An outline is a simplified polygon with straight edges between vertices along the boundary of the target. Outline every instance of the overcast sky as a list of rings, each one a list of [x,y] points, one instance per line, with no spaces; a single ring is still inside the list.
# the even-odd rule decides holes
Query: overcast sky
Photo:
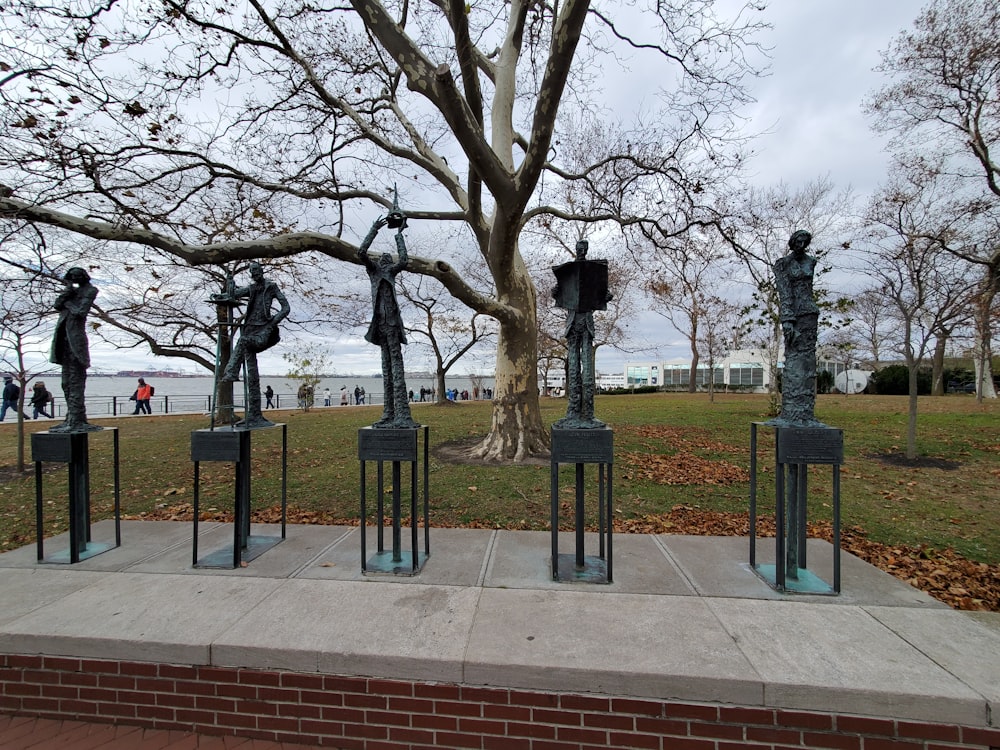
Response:
[[[894,35],[911,25],[923,4],[912,0],[771,0],[764,17],[774,27],[761,38],[771,50],[771,75],[752,84],[757,103],[749,111],[752,131],[768,131],[756,142],[750,172],[755,183],[772,186],[782,180],[793,189],[826,174],[839,189],[850,185],[863,197],[884,178],[887,160],[883,152],[884,140],[872,134],[861,110],[862,99],[884,80],[873,70]],[[663,360],[687,355],[687,344],[681,336],[668,333],[663,319],[651,315],[636,320],[629,333],[637,340],[657,347],[649,353],[624,355],[603,347],[596,358],[599,372],[622,372],[626,360]],[[361,331],[346,336],[331,329],[329,342],[340,372],[372,373],[380,370],[379,350],[363,340]],[[136,352],[115,351],[100,344],[92,346],[93,367],[102,371],[129,368],[162,369],[181,366],[178,362]],[[262,372],[282,375],[288,368],[279,355],[280,346],[261,357]],[[483,363],[457,364],[457,373],[486,370]],[[424,367],[407,356],[408,370]],[[723,0],[723,7],[732,7],[738,0]]]

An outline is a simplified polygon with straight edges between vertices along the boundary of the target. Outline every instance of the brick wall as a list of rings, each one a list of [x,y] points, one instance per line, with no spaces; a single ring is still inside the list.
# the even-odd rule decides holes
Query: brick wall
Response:
[[[593,748],[648,748],[654,750],[729,750],[736,747],[779,748],[825,748],[835,750],[940,750],[947,748],[1000,749],[1000,729],[885,719],[828,713],[477,687],[301,673],[42,656],[0,655],[0,712],[54,718],[75,719],[312,744],[344,750],[435,749],[476,748],[480,750],[587,750]]]

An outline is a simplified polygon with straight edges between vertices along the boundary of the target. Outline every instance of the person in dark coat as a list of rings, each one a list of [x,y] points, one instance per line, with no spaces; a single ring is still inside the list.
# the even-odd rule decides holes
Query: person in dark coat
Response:
[[[92,285],[89,275],[84,268],[74,267],[68,270],[64,278],[66,288],[56,299],[54,307],[59,313],[52,345],[51,361],[62,366],[61,384],[66,404],[67,416],[62,424],[50,428],[49,432],[77,432],[101,430],[100,426],[89,424],[86,417],[85,394],[87,371],[90,365],[89,345],[86,330],[86,319],[98,293],[98,289]]]

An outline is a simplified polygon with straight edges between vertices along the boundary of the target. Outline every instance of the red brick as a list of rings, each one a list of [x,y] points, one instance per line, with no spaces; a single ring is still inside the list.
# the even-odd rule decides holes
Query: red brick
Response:
[[[564,709],[578,710],[588,712],[600,712],[607,713],[611,711],[611,702],[610,698],[603,698],[591,696],[569,695],[564,695],[560,697],[560,707]]]
[[[722,739],[739,740],[744,738],[744,727],[740,725],[727,725],[695,722],[691,722],[689,726],[689,732],[690,736],[707,737]]]
[[[57,696],[65,698],[69,698],[76,697],[82,700],[101,701],[115,702],[119,699],[116,691],[101,688],[85,687],[77,688],[65,686],[53,686],[45,689],[44,694],[50,696]]]
[[[20,677],[19,681],[41,684],[58,684],[60,680],[60,672],[46,670],[26,669],[20,671]]]
[[[175,692],[193,695],[214,695],[216,691],[216,685],[209,682],[203,682],[194,680],[190,681],[175,681]]]
[[[428,698],[439,700],[459,700],[461,697],[461,690],[459,686],[451,684],[425,683],[418,683],[414,685],[413,697]]]
[[[12,668],[40,668],[43,663],[43,657],[35,655],[11,654],[4,655],[5,666]]]
[[[30,698],[21,699],[18,703],[18,708],[24,712],[37,713],[58,713],[60,701],[60,699],[52,697],[46,697]],[[0,708],[4,707],[4,703],[0,700]]]
[[[365,710],[365,722],[371,724],[379,724],[391,726],[410,726],[410,714],[403,712],[399,712],[375,710]]]
[[[157,695],[156,700],[157,705],[166,706],[188,708],[194,708],[196,704],[195,697],[191,695],[175,693],[166,693]]]
[[[771,709],[721,706],[718,710],[718,721],[725,723],[737,723],[745,725],[770,726],[775,725],[775,711]]]
[[[98,714],[97,703],[77,700],[60,700],[60,713],[92,717]]]
[[[917,747],[922,749],[923,743],[916,741],[907,741],[895,739],[881,738],[866,738],[864,744],[865,750],[913,750]]]
[[[280,714],[286,716],[295,716],[301,718],[312,718],[317,719],[322,716],[322,708],[316,705],[297,703],[290,703],[288,704],[281,704],[280,709]]]
[[[578,726],[582,725],[582,718],[580,714],[575,712],[543,709],[532,709],[532,717],[533,721],[544,723],[573,726]]]
[[[583,719],[584,726],[631,731],[636,728],[639,719],[631,716],[626,716],[615,714],[584,714]],[[651,721],[657,721],[653,719],[644,716],[642,720]]]
[[[500,689],[476,687],[469,687],[461,686],[460,699],[463,701],[467,701],[501,705],[505,705],[509,703],[509,691],[504,689]]]
[[[198,680],[222,683],[233,683],[238,682],[238,674],[235,670],[218,667],[200,666],[198,669]]]
[[[98,674],[80,673],[66,672],[61,674],[61,684],[66,685],[94,686],[98,685]]]
[[[664,716],[671,718],[685,718],[709,722],[714,722],[718,721],[718,707],[714,706],[691,704],[670,703],[664,706]]]
[[[439,746],[463,748],[471,748],[482,749],[482,738],[478,736],[466,734],[437,732],[436,735],[436,742]]]
[[[834,725],[832,715],[806,712],[782,710],[778,709],[776,720],[778,725],[784,727],[796,727],[820,730],[832,730]]]
[[[239,683],[243,684],[274,687],[280,686],[281,677],[281,673],[252,670],[239,670],[238,677]]]
[[[5,688],[5,694],[13,696],[41,696],[41,686],[36,684],[14,683],[10,683]]]
[[[234,702],[232,710],[237,710],[243,713],[254,714],[260,716],[275,716],[279,713],[277,704],[263,701],[258,700],[254,701],[248,701]],[[231,710],[229,709],[219,709],[222,710]]]
[[[507,727],[507,731],[508,735],[516,737],[528,737],[540,739],[554,739],[556,736],[556,728],[553,726],[532,723],[508,722]]]
[[[535,707],[543,707],[556,708],[559,704],[559,697],[557,694],[530,692],[510,690],[509,695],[509,703],[512,705],[525,705]]]
[[[854,716],[836,715],[836,731],[846,733],[855,733],[867,735],[879,735],[889,737],[895,736],[895,722],[891,720]]]
[[[801,741],[801,732],[795,730],[770,728],[771,727],[745,726],[745,736],[746,740],[764,743],[796,745],[800,745]]]
[[[325,676],[317,673],[306,673],[284,672],[280,674],[280,686],[286,688],[298,688],[312,690],[323,690],[324,686]]]
[[[104,688],[109,688],[125,690],[136,690],[136,678],[129,676],[122,676],[110,674],[102,674],[97,677],[97,685]]]
[[[421,743],[432,745],[434,741],[434,732],[427,730],[420,730],[407,727],[399,727],[395,726],[389,728],[389,740],[395,742],[408,744]]]
[[[299,702],[313,704],[321,706],[340,706],[344,704],[344,694],[330,691],[299,690]]]
[[[140,676],[145,677],[156,677],[158,673],[158,665],[154,663],[138,662],[121,662],[119,666],[119,672],[124,675]]]
[[[203,711],[218,711],[229,712],[242,711],[243,703],[226,698],[207,696],[196,696],[196,708]]]
[[[469,718],[459,717],[458,731],[465,733],[477,733],[481,735],[502,735],[506,733],[506,723],[501,721],[494,721],[476,718]]]
[[[299,720],[295,718],[276,716],[257,716],[257,728],[261,730],[294,732],[298,730],[299,726]]]
[[[689,733],[689,724],[685,721],[674,719],[665,719],[645,717],[637,717],[635,720],[635,731],[642,733],[648,733],[669,736],[687,736]]]
[[[457,716],[463,716],[480,717],[482,713],[482,706],[478,703],[467,703],[456,701],[445,701],[439,700],[434,702],[434,712],[438,714]]]
[[[546,741],[536,741],[532,743],[532,750],[579,750],[579,743],[574,743],[551,741]]]
[[[205,695],[209,697],[215,696],[243,700],[256,700],[259,688],[255,686],[233,683],[219,683],[215,685],[214,692]]]
[[[220,727],[251,728],[255,728],[257,724],[257,717],[253,715],[233,712],[219,712],[214,715],[212,723]],[[177,715],[179,719],[185,712],[182,710],[178,710]]]
[[[58,670],[72,672],[77,672],[81,671],[81,660],[77,658],[73,658],[49,656],[43,656],[42,659],[41,667],[45,669]]]
[[[808,747],[831,748],[838,750],[858,750],[861,746],[861,741],[860,736],[835,733],[821,733],[803,732],[802,743]]]
[[[362,723],[349,726],[345,725],[345,736],[356,737],[363,737],[371,739],[386,739],[388,736],[388,727],[382,726],[375,726]]]
[[[154,678],[137,678],[135,681],[135,689],[140,691],[155,692],[174,692],[174,681],[168,679]]]
[[[387,705],[387,697],[378,695],[369,695],[352,693],[344,696],[344,705],[351,707],[378,709],[386,709]]]
[[[655,750],[659,750],[660,746],[660,737],[653,735],[647,735],[632,733],[627,733],[611,732],[608,744],[613,747],[639,748]]]
[[[300,731],[303,735],[318,736],[342,736],[344,731],[344,727],[342,723],[333,721],[323,721],[307,719],[299,721]]]
[[[18,668],[0,668],[0,683],[9,682],[18,682],[23,680],[23,675],[26,670]]]
[[[608,735],[607,731],[592,729],[584,729],[577,727],[557,727],[556,739],[562,741],[607,745]]]
[[[483,737],[483,746],[484,750],[531,750],[531,740],[526,738],[518,738],[506,736],[508,737]]]
[[[428,699],[424,699],[395,696],[389,696],[387,709],[396,711],[407,712],[413,714],[419,713],[424,714],[429,714],[434,712],[434,702]]]
[[[271,687],[259,687],[257,690],[257,700],[272,703],[298,703],[301,698],[299,690]]]
[[[437,730],[444,730],[453,731],[457,729],[458,724],[458,720],[454,717],[431,714],[416,714],[411,717],[411,725],[415,728],[423,728]]]
[[[955,725],[897,721],[897,735],[902,738],[917,738],[925,740],[937,740],[956,743],[961,741],[961,729]]]
[[[663,715],[664,708],[664,704],[657,702],[633,699],[614,698],[611,702],[611,711],[623,714],[632,714],[657,717]]]
[[[672,738],[663,745],[666,750],[715,750],[716,743],[713,740],[692,738]]]
[[[414,689],[413,683],[394,680],[376,679],[369,679],[367,689],[370,694],[406,696],[409,697],[413,695]]]
[[[342,721],[346,724],[351,723],[362,723],[364,720],[364,711],[360,709],[355,709],[338,706],[322,707],[322,718],[325,720]]]
[[[526,706],[516,706],[487,704],[482,707],[484,718],[512,721],[530,721],[531,715],[531,708]]]
[[[165,678],[177,680],[197,680],[198,676],[198,670],[195,666],[167,664],[158,664],[158,676]],[[84,665],[86,668],[86,661]]]
[[[962,727],[962,742],[967,744],[982,745],[987,746],[991,748],[1000,747],[1000,729],[988,729],[984,728]]]
[[[124,716],[134,716],[138,719],[147,719],[173,721],[175,717],[175,711],[173,708],[158,706],[151,706],[143,707],[141,711],[137,710],[136,707],[119,706],[122,710],[119,715]],[[134,709],[132,714],[127,714],[124,709],[130,708]],[[105,713],[111,713],[110,710]]]

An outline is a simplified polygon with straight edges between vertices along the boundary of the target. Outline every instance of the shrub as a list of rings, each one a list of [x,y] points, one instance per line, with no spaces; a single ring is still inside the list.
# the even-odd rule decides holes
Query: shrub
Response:
[[[889,365],[875,372],[870,381],[870,385],[876,394],[885,395],[909,395],[909,375],[908,368],[904,365]],[[931,374],[928,370],[921,368],[917,374],[917,387],[918,395],[929,395],[931,391]]]

